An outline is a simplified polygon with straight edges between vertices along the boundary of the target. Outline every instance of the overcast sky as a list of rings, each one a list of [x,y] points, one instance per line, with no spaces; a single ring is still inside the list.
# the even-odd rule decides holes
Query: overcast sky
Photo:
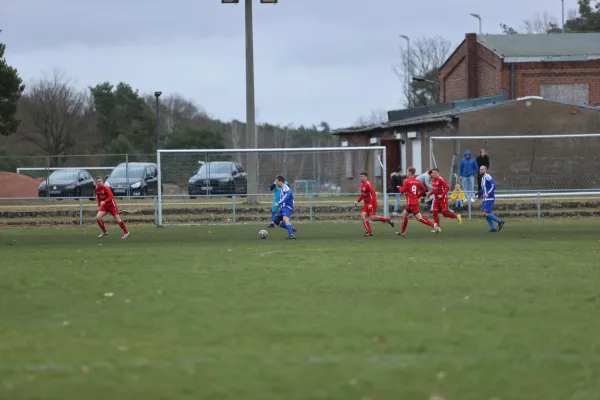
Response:
[[[259,4],[259,0],[254,0],[255,68],[257,117],[259,121],[283,124],[316,124],[323,120],[335,127],[351,125],[362,115],[368,115],[372,109],[393,109],[402,107],[402,85],[391,69],[399,60],[399,47],[406,44],[397,35],[404,34],[413,38],[441,35],[457,46],[467,32],[477,32],[479,23],[469,13],[481,13],[484,33],[500,33],[500,22],[518,27],[536,12],[548,11],[560,19],[561,0],[430,0],[413,2],[398,0],[280,0],[278,5]],[[49,73],[55,68],[65,70],[81,87],[105,81],[128,83],[144,94],[160,90],[164,93],[177,93],[196,102],[216,118],[245,120],[245,68],[244,5],[224,5],[218,0],[102,0],[0,0],[0,41],[7,44],[6,58],[27,82]],[[576,7],[576,0],[564,0],[567,9]]]

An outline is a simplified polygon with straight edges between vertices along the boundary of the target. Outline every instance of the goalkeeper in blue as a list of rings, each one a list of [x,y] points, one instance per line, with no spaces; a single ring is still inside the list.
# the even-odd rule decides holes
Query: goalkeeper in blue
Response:
[[[494,205],[495,197],[496,184],[492,177],[487,172],[487,166],[480,166],[479,172],[482,177],[481,184],[482,189],[478,191],[478,197],[483,198],[482,205],[482,214],[485,216],[490,227],[490,232],[497,232],[501,230],[505,223],[506,222],[500,219],[492,213]],[[496,227],[494,223],[498,224],[496,229]]]
[[[276,203],[280,200],[280,196],[281,190],[277,185],[275,180],[271,185],[269,188],[270,191],[274,191],[274,197],[273,202]],[[279,207],[273,205],[271,211],[271,221],[269,225],[268,224],[268,228],[273,228],[275,225],[275,220],[279,210]],[[288,185],[288,182],[286,180],[285,185]]]
[[[279,210],[275,218],[274,223],[282,228],[287,230],[289,235],[287,239],[296,239],[295,235],[296,229],[292,226],[291,219],[294,209],[294,203],[293,194],[291,188],[287,185],[284,177],[280,175],[276,178],[275,183],[280,190],[280,199],[272,205],[278,208]]]

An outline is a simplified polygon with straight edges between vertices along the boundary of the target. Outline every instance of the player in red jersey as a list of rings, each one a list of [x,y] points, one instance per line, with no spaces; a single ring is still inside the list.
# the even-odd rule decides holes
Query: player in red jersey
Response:
[[[441,232],[441,228],[439,228],[440,222],[439,213],[441,212],[443,216],[450,218],[457,219],[458,223],[462,225],[462,217],[449,211],[448,200],[448,194],[450,187],[448,183],[439,173],[439,169],[435,168],[430,171],[432,189],[428,196],[434,195],[434,201],[433,199],[432,209],[434,221],[438,226],[438,231]]]
[[[420,198],[426,195],[427,189],[423,183],[416,179],[416,168],[412,167],[407,170],[407,178],[404,182],[403,186],[399,188],[400,193],[406,195],[407,205],[403,211],[401,216],[402,220],[402,232],[396,232],[396,235],[401,236],[405,236],[406,227],[407,227],[409,214],[413,214],[418,221],[428,226],[433,227],[437,233],[439,229],[438,226],[425,217],[420,213],[419,202]]]
[[[115,201],[111,189],[106,185],[101,177],[97,177],[95,181],[95,190],[98,202],[98,212],[96,218],[98,224],[102,231],[98,238],[104,237],[107,233],[103,217],[109,212],[124,232],[122,239],[127,239],[129,235],[128,229],[119,216],[118,207]]]
[[[364,202],[361,212],[361,217],[363,221],[363,224],[366,229],[364,236],[373,236],[373,232],[370,225],[370,221],[377,221],[387,223],[394,227],[394,224],[390,218],[376,216],[377,203],[376,192],[372,184],[368,180],[367,173],[363,172],[360,176],[361,187],[360,188],[361,193],[354,204],[355,208],[362,200]]]

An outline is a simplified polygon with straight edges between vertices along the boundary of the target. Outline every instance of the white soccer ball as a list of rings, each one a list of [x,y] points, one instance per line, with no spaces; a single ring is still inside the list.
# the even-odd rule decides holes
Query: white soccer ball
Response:
[[[260,230],[259,233],[259,237],[262,239],[266,239],[268,236],[268,231],[264,230]]]

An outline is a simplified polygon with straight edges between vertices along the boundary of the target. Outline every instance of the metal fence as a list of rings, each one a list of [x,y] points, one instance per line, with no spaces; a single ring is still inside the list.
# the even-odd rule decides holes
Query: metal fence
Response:
[[[185,195],[165,195],[162,199],[163,225],[229,225],[245,223],[268,224],[274,195],[266,193],[252,196],[256,198],[258,204],[248,204],[247,196],[201,196],[193,199]],[[541,219],[551,217],[600,216],[600,191],[581,190],[572,192],[545,191],[511,192],[498,192],[495,204],[496,213],[502,218]],[[69,225],[90,226],[96,224],[95,219],[97,207],[97,201],[82,197],[28,198],[0,198],[0,226],[24,226]],[[321,221],[355,221],[359,218],[360,207],[352,207],[357,195],[353,193],[327,195],[303,194],[296,195],[294,221],[310,223]],[[129,224],[157,224],[158,204],[156,196],[118,196],[117,199],[122,218]],[[474,203],[466,202],[460,213],[469,219],[480,218],[480,200]],[[392,193],[388,213],[392,214],[394,210],[395,197]],[[429,208],[425,202],[421,207],[424,214],[430,214]],[[401,196],[399,212],[403,209],[406,200]],[[385,215],[385,211],[380,207],[379,212]],[[451,208],[457,211],[453,203]]]

